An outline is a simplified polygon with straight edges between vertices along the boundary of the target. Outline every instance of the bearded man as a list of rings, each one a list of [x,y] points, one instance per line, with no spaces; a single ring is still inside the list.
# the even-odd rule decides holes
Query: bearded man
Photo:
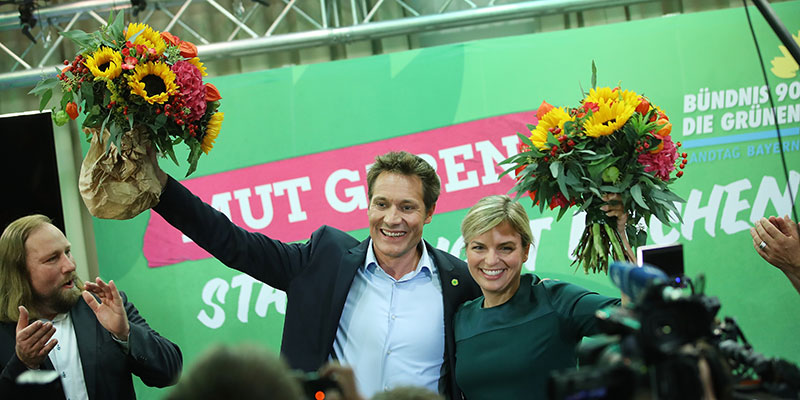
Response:
[[[70,399],[134,399],[135,395],[131,374],[138,375],[147,386],[163,387],[176,383],[182,367],[182,356],[179,348],[150,328],[124,294],[118,291],[113,281],[105,282],[98,277],[95,282],[87,282],[83,286],[77,276],[69,242],[61,231],[45,215],[30,215],[11,222],[0,237],[0,346],[0,398],[16,398],[30,393],[31,386],[18,384],[17,377],[29,370],[55,370],[59,378],[54,384],[44,385],[49,396],[64,397]]]

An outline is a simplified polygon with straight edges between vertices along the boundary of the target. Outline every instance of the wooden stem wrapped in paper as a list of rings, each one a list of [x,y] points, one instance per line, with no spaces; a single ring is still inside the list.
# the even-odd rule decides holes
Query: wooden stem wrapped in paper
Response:
[[[105,129],[102,136],[97,128],[85,128],[86,135],[91,135],[91,145],[81,165],[79,183],[79,191],[84,202],[91,214],[98,218],[111,219],[129,219],[158,204],[161,187],[153,164],[147,161],[153,151],[146,131],[141,126],[137,126],[121,135],[119,147],[110,142],[110,133]]]
[[[53,89],[61,88],[60,110],[53,109],[55,122],[60,125],[78,117],[82,111],[85,116],[82,125],[92,144],[82,164],[79,184],[82,197],[90,212],[98,218],[128,219],[157,204],[161,188],[156,175],[156,164],[148,160],[158,152],[178,163],[173,146],[184,142],[189,148],[187,177],[195,170],[200,154],[209,152],[219,132],[224,115],[218,111],[221,97],[214,85],[202,82],[207,70],[197,57],[197,47],[167,32],[158,32],[141,23],[131,23],[125,28],[121,11],[98,31],[90,33],[76,30],[60,33],[74,42],[80,50],[73,60],[65,60],[66,67],[54,77],[42,79],[30,93],[41,96],[40,109],[44,109],[53,95]]]

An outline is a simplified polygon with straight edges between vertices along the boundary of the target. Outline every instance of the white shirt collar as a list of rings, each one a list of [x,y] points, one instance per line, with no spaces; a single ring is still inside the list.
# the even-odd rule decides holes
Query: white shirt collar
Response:
[[[418,273],[423,272],[430,278],[434,271],[435,266],[431,259],[424,241],[419,241],[421,243],[417,245],[422,247],[422,253],[419,261],[415,269],[404,276],[400,280],[410,279],[418,274]],[[363,267],[365,271],[374,273],[375,269],[380,266],[374,252],[372,239],[370,237],[365,261]]]

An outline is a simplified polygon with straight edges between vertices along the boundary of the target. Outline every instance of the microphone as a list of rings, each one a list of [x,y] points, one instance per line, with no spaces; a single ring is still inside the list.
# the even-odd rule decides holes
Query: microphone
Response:
[[[629,263],[620,261],[614,261],[609,268],[609,274],[612,281],[621,291],[632,299],[634,303],[638,303],[650,287],[668,283],[669,279],[667,275],[661,270],[647,264],[640,267],[635,266]]]

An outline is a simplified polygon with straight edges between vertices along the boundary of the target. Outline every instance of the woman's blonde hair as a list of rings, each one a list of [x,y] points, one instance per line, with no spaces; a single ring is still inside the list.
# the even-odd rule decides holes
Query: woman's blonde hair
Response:
[[[33,303],[33,295],[28,268],[27,268],[25,243],[32,232],[46,224],[52,224],[52,220],[44,215],[36,214],[19,218],[8,225],[0,237],[0,322],[16,322],[19,317],[18,306],[23,305],[29,309],[31,319],[37,316],[32,308]]]
[[[521,245],[524,247],[532,243],[533,239],[529,224],[529,218],[523,206],[506,195],[492,195],[480,199],[468,212],[461,224],[461,232],[465,243],[469,243],[474,238],[492,229],[504,221],[508,222],[521,237]]]

